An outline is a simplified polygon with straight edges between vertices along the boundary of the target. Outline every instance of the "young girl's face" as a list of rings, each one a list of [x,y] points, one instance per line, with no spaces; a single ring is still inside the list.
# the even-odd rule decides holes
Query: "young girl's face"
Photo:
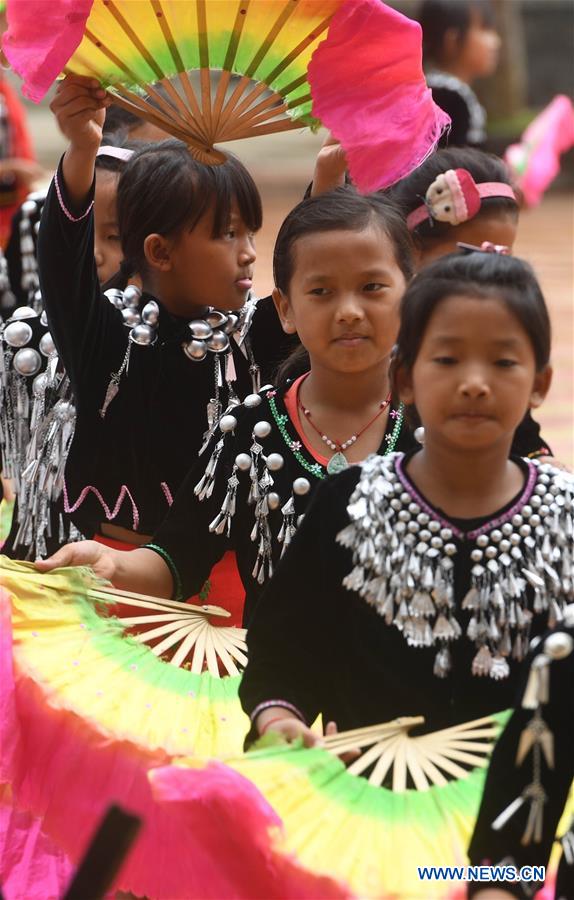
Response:
[[[379,365],[389,356],[398,331],[399,317],[399,303],[406,286],[405,278],[396,261],[393,244],[379,226],[373,225],[362,231],[336,231],[311,234],[299,239],[292,247],[293,271],[287,296],[275,289],[274,297],[286,333],[296,333],[309,353],[312,367],[320,366],[333,372],[358,373]]]
[[[237,206],[233,204],[227,226],[220,237],[212,237],[214,210],[209,210],[200,220],[192,231],[185,229],[172,239],[161,238],[163,251],[167,251],[167,268],[160,270],[162,279],[159,289],[160,298],[169,311],[176,315],[185,316],[204,306],[212,306],[222,310],[236,310],[241,308],[248,298],[252,285],[253,269],[256,258],[255,237],[243,221]]]
[[[119,269],[122,259],[122,254],[117,222],[117,190],[119,175],[99,168],[96,172],[96,181],[94,203],[94,253],[100,284],[105,284]]]
[[[414,403],[425,429],[425,443],[429,440],[460,449],[488,449],[498,444],[506,446],[527,410],[540,405],[549,387],[551,375],[550,368],[537,373],[533,347],[528,335],[520,322],[501,299],[451,295],[439,303],[430,317],[412,372],[399,374],[401,399],[409,404]]]
[[[496,69],[499,57],[501,42],[500,37],[494,28],[484,22],[477,12],[473,12],[470,25],[460,43],[452,50],[453,61],[466,75],[469,81],[475,79],[486,77],[492,74]]]

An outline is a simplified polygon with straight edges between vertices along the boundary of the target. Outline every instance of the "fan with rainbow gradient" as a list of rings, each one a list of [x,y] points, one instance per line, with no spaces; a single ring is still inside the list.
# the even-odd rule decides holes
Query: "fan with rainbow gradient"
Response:
[[[340,140],[347,153],[351,175],[362,191],[387,186],[412,171],[431,152],[450,119],[433,102],[423,76],[420,26],[378,0],[50,0],[7,0],[8,30],[3,39],[3,50],[13,69],[23,78],[25,94],[38,101],[62,72],[88,75],[98,79],[114,95],[116,102],[186,142],[196,158],[214,164],[224,159],[216,143],[323,124]]]

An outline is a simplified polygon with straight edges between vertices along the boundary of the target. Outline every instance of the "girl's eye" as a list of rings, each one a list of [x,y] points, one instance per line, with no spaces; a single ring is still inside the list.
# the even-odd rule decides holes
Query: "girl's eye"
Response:
[[[316,287],[318,288],[310,289],[309,293],[316,296],[325,296],[328,292],[327,288],[321,287]]]
[[[364,286],[363,290],[370,292],[377,292],[387,287],[381,283],[369,283]]]
[[[456,364],[456,359],[451,356],[440,356],[436,357],[432,360],[440,365],[452,365]]]
[[[119,235],[117,234],[109,234],[107,240],[115,242],[118,242],[120,239]]]
[[[515,360],[504,358],[496,361],[496,364],[498,367],[509,368],[518,364]]]

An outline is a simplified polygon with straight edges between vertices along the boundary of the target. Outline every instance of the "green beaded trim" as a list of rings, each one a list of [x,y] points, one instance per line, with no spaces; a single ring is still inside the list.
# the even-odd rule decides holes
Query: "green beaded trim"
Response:
[[[174,589],[171,600],[179,601],[183,600],[183,589],[181,580],[176,566],[171,556],[166,550],[154,543],[143,544],[143,548],[155,551],[166,563],[171,572],[174,583]]]
[[[286,427],[289,417],[287,414],[280,414],[277,408],[274,394],[271,396],[267,395],[270,409],[276,424],[288,448],[293,454],[301,466],[312,475],[320,479],[325,478],[327,474],[324,467],[318,463],[310,464],[300,452],[301,442],[290,435]],[[383,454],[385,456],[393,451],[399,437],[404,419],[404,405],[401,401],[398,408],[398,413],[392,433],[386,438],[387,442],[387,446]]]

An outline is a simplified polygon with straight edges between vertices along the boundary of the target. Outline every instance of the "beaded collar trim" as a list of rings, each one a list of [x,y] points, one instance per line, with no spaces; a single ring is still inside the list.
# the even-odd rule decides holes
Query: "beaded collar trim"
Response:
[[[354,568],[342,581],[345,587],[360,594],[389,624],[399,629],[410,647],[437,647],[433,674],[444,678],[451,669],[449,644],[464,634],[477,647],[471,673],[501,679],[509,675],[508,657],[521,660],[528,648],[528,635],[533,614],[546,612],[550,626],[561,619],[564,606],[574,599],[572,572],[574,477],[549,465],[528,460],[529,473],[526,486],[514,507],[472,531],[464,534],[423,500],[404,475],[402,453],[387,457],[371,456],[361,466],[361,477],[347,507],[350,524],[337,535],[337,542],[353,551]],[[454,556],[469,551],[471,563],[470,588],[460,603],[454,594]]]

